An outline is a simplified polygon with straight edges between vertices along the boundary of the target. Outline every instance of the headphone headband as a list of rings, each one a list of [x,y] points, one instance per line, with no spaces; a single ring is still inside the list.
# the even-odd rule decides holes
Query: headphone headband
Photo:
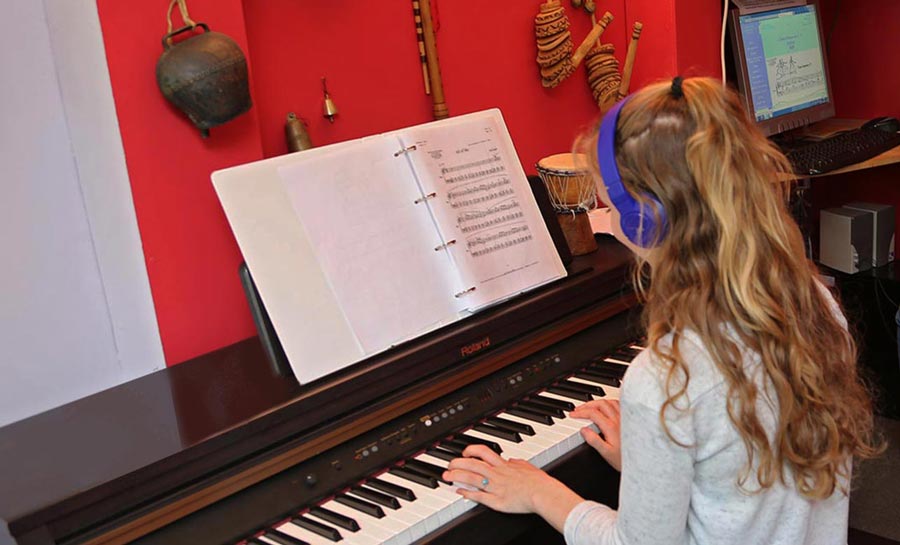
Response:
[[[620,225],[625,236],[632,242],[638,246],[646,248],[652,247],[662,239],[667,229],[667,220],[665,210],[659,200],[651,194],[645,194],[645,198],[649,201],[649,206],[638,201],[627,191],[622,181],[615,157],[615,138],[619,113],[630,97],[626,97],[611,108],[602,119],[597,142],[597,154],[600,172],[610,200],[620,215]],[[657,225],[657,215],[660,221]]]

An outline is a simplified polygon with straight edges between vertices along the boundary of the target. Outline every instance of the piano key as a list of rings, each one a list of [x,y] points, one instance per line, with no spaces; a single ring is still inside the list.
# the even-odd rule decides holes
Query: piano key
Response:
[[[336,539],[331,539],[308,530],[292,522],[286,522],[275,527],[276,530],[310,545],[332,545],[337,541],[342,541],[342,545],[346,545],[339,533]]]
[[[304,515],[292,517],[290,522],[310,532],[326,538],[331,541],[338,541],[342,539],[342,534],[336,529],[326,524],[321,523]]]
[[[504,451],[503,457],[508,458],[518,458],[527,460],[536,452],[535,447],[526,445],[527,439],[519,443],[515,443],[503,439],[485,435],[487,437],[495,440],[500,444]],[[482,436],[482,432],[475,430],[469,430],[469,433],[476,437]],[[536,443],[532,441],[529,445],[533,445]]]
[[[379,506],[356,497],[345,494],[341,494],[335,497],[335,501],[352,508],[358,511],[372,516],[378,518],[383,518],[385,515],[384,511]]]
[[[581,371],[576,371],[572,377],[575,378],[591,381],[595,383],[616,387],[619,387],[621,383],[620,379],[598,373],[594,373],[588,370],[583,370]]]
[[[517,432],[521,435],[526,435],[530,436],[535,434],[534,429],[530,425],[514,422],[495,416],[486,418],[487,422],[495,426]]]
[[[417,498],[411,489],[393,484],[378,478],[371,478],[364,483],[370,487],[380,491],[408,501],[413,501]]]
[[[448,461],[458,457],[457,454],[438,447],[431,447],[425,450],[432,456],[441,459]]]
[[[623,374],[620,370],[611,366],[610,362],[595,362],[588,365],[586,369],[587,372],[598,375],[616,379],[622,379]]]
[[[468,445],[460,442],[451,440],[443,441],[437,445],[443,449],[452,452],[458,456],[462,456],[463,452]]]
[[[546,415],[537,413],[524,408],[513,406],[515,407],[510,407],[505,410],[505,414],[512,415],[522,418],[528,421],[527,424],[536,423],[548,425],[552,425],[552,418]]]
[[[598,397],[605,397],[605,392],[602,387],[588,384],[578,380],[567,379],[559,383],[573,389]]]
[[[265,531],[261,539],[268,539],[280,545],[309,545],[311,544],[275,529],[270,529]]]
[[[602,362],[597,362],[597,365],[602,368],[614,369],[624,374],[627,369],[629,362],[622,362],[622,361],[607,357],[602,360]]]
[[[357,540],[359,535],[372,537],[380,544],[405,531],[405,528],[398,528],[396,523],[392,524],[382,520],[358,511],[332,500],[322,505],[327,509],[343,515],[352,518],[358,522],[360,529],[353,537]]]
[[[533,401],[560,409],[564,411],[573,411],[576,405],[572,402],[553,399],[541,396],[540,393],[527,398],[527,400]]]
[[[266,545],[266,542],[260,540],[255,538],[250,538],[246,540],[247,543],[253,545]]]
[[[469,501],[464,498],[455,492],[455,489],[443,484],[438,489],[430,489],[414,483],[408,485],[416,494],[418,499],[412,504],[415,505],[423,504],[426,508],[433,508],[433,515],[437,517],[439,527],[448,523],[458,516],[465,512],[464,505],[460,500]],[[406,484],[402,479],[394,475],[389,474],[385,474],[380,477],[391,482],[397,481]]]
[[[434,478],[439,481],[443,480],[441,476],[445,468],[420,461],[414,458],[405,460],[404,468],[405,467],[409,469]]]
[[[356,520],[319,506],[310,508],[308,515],[317,518],[341,528],[354,532],[359,531],[359,526]]]
[[[434,489],[438,487],[438,483],[437,479],[422,474],[403,467],[394,466],[387,471],[392,474],[407,480],[408,481],[415,483]]]
[[[558,408],[543,404],[538,401],[533,401],[523,400],[518,402],[516,406],[533,411],[537,413],[546,415],[552,417],[563,418],[564,414],[562,410]]]
[[[589,401],[593,399],[589,393],[578,391],[561,384],[554,384],[546,388],[546,391],[559,394],[580,401]]]
[[[361,498],[362,499],[392,509],[400,509],[400,502],[393,496],[371,489],[362,486],[352,487],[348,494]]]
[[[485,422],[481,424],[477,424],[472,428],[475,430],[496,438],[504,439],[514,443],[519,443],[522,441],[521,437],[517,432],[511,431],[486,424]]]
[[[454,439],[461,442],[471,445],[476,444],[482,444],[499,454],[503,453],[502,449],[498,443],[491,439],[485,439],[469,434],[468,431],[455,435]]]
[[[641,352],[634,350],[619,349],[615,351],[611,354],[612,357],[621,361],[625,361],[630,364],[633,359]]]

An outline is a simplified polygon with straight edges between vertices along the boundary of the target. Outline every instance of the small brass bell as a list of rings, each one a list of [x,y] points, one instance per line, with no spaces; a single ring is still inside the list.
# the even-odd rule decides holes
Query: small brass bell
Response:
[[[331,98],[327,90],[326,79],[324,76],[322,80],[324,96],[323,115],[332,123],[334,122],[334,117],[339,113],[338,109]]]

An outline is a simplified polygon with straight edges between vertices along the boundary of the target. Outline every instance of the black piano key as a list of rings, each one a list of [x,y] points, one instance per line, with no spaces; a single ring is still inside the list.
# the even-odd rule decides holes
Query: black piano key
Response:
[[[623,374],[616,369],[610,368],[606,362],[601,363],[592,363],[585,369],[589,372],[599,375],[617,379],[622,379]]]
[[[247,540],[247,543],[253,545],[270,545],[266,543],[255,538],[251,538]]]
[[[631,363],[630,362],[641,352],[636,350],[632,349],[627,350],[619,349],[612,354],[612,358],[620,360]]]
[[[302,516],[296,516],[291,519],[292,523],[313,533],[335,542],[342,540],[343,538],[339,531],[329,526],[301,515]]]
[[[582,370],[574,373],[575,377],[594,382],[618,388],[621,386],[621,379],[616,378],[601,374],[594,373],[588,370]]]
[[[459,457],[456,453],[440,448],[434,447],[426,449],[426,454],[449,462],[454,459]]]
[[[455,440],[472,445],[480,444],[486,446],[498,454],[502,454],[502,447],[498,443],[488,440],[466,435],[465,433],[454,436]]]
[[[438,488],[438,480],[434,478],[430,477],[403,467],[391,467],[388,471],[397,476],[418,484],[434,489]]]
[[[546,391],[565,397],[581,401],[590,401],[593,399],[591,395],[587,393],[570,388],[564,385],[557,384],[547,387]]]
[[[371,478],[364,483],[370,487],[379,490],[383,492],[408,501],[416,501],[416,494],[410,489],[376,478]]]
[[[521,407],[511,407],[506,410],[506,412],[515,416],[535,422],[548,425],[553,425],[553,421],[552,417],[542,414],[537,413]]]
[[[378,518],[383,518],[385,515],[381,507],[364,500],[343,494],[342,494],[335,497],[335,501],[369,515]]]
[[[571,402],[538,395],[535,395],[525,399],[528,401],[532,401],[547,406],[553,407],[565,411],[571,411],[575,409],[575,404]]]
[[[494,426],[516,432],[522,435],[535,436],[534,428],[529,425],[516,422],[496,416],[494,417],[489,417],[485,420]]]
[[[521,436],[516,432],[493,426],[486,424],[476,424],[473,428],[474,430],[502,439],[512,442],[517,443],[523,442]]]
[[[591,366],[601,370],[607,370],[612,372],[616,372],[618,377],[622,377],[629,366],[619,363],[607,361],[603,360],[592,362]]]
[[[393,496],[363,487],[357,487],[351,488],[351,492],[355,495],[364,499],[385,507],[392,509],[400,509],[400,502]]]
[[[549,416],[562,419],[566,416],[561,409],[542,404],[538,402],[526,400],[518,402],[517,406],[536,412],[540,414],[545,414]]]
[[[462,456],[463,450],[469,445],[456,441],[450,440],[441,442],[438,446],[443,449],[452,452],[458,456]]]
[[[450,483],[442,478],[443,474],[447,469],[424,461],[413,459],[409,459],[405,461],[404,467],[427,476],[432,477],[441,482]]]
[[[585,393],[602,397],[606,395],[605,391],[599,386],[590,385],[575,381],[569,380],[565,380],[559,384]]]
[[[274,529],[269,529],[264,532],[265,537],[282,545],[310,545],[309,543]]]
[[[337,526],[353,532],[359,531],[360,527],[357,521],[349,517],[322,507],[312,507],[309,512],[310,514]]]

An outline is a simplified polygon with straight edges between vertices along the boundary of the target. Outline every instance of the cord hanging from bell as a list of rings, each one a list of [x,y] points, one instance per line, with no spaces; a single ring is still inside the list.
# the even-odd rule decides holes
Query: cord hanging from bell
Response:
[[[326,78],[322,76],[322,81],[324,97],[323,115],[333,124],[335,116],[339,113],[337,108],[330,96],[327,89]]]

